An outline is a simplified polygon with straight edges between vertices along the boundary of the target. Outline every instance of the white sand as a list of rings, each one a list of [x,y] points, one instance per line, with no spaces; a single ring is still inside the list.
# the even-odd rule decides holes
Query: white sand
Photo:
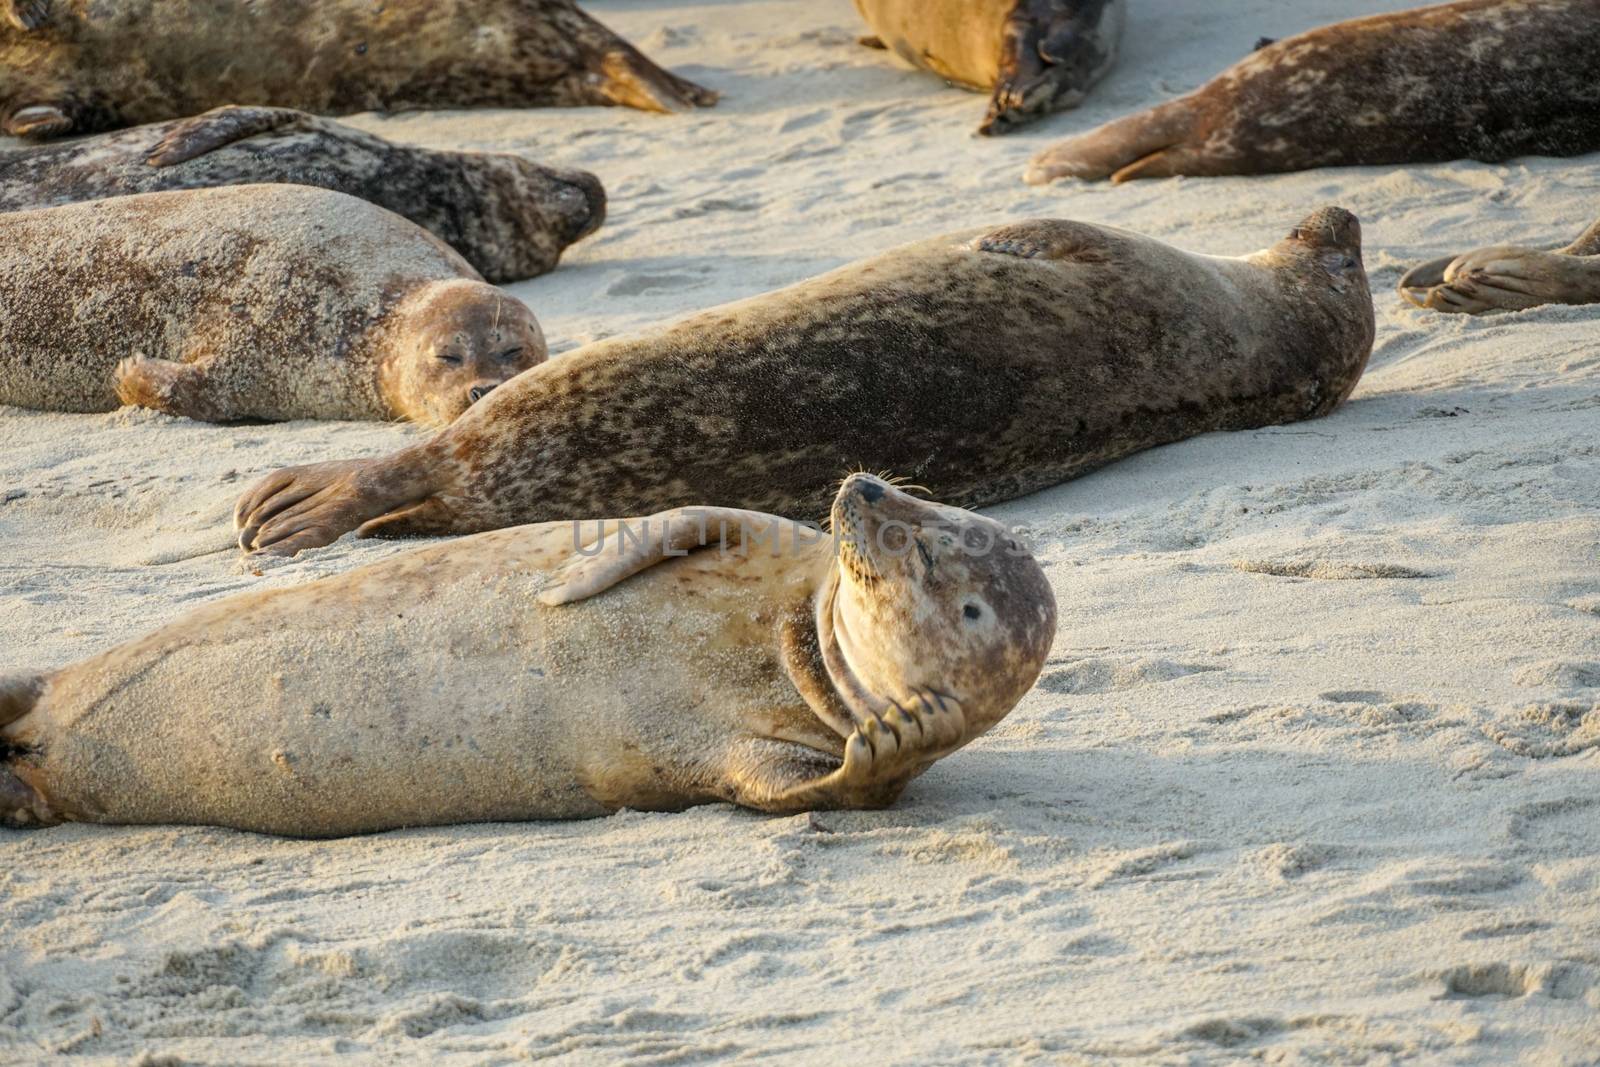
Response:
[[[611,221],[555,274],[515,288],[540,313],[556,349],[778,285],[900,242],[982,222],[1051,214],[1119,224],[1201,251],[1240,253],[1271,243],[1314,206],[1339,202],[1362,216],[1380,324],[1374,363],[1350,405],[1322,422],[1176,444],[998,510],[1033,532],[1061,599],[1061,635],[1041,685],[993,734],[929,772],[892,812],[772,819],[722,807],[583,823],[481,826],[307,844],[212,830],[73,827],[0,835],[0,1062],[70,1054],[102,1062],[441,1062],[687,1063],[772,1057],[813,1063],[1220,1062],[1600,1063],[1600,309],[1550,308],[1474,321],[1410,310],[1391,291],[1403,264],[1482,244],[1566,242],[1600,213],[1596,159],[1321,171],[1280,177],[1028,189],[1019,179],[1028,156],[1063,135],[1195,86],[1267,37],[1405,4],[1404,0],[1133,0],[1125,58],[1088,106],[1003,141],[971,138],[984,102],[852,45],[860,29],[848,0],[604,2],[589,7],[664,63],[727,93],[716,110],[673,118],[602,109],[360,119],[391,138],[507,149],[598,171],[612,194]],[[5,411],[0,431],[0,668],[55,665],[134,636],[204,599],[342,570],[409,546],[345,542],[255,576],[228,548],[231,501],[256,473],[287,463],[392,450],[413,430],[313,424],[222,429],[146,414],[55,416]]]

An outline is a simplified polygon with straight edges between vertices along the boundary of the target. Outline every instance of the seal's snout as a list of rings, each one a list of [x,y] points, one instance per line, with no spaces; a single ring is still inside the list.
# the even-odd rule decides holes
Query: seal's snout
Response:
[[[869,503],[875,503],[883,497],[885,488],[882,484],[874,480],[863,480],[856,488],[858,493]]]
[[[471,385],[467,390],[468,404],[474,404],[494,390],[501,383],[490,380],[481,380]]]

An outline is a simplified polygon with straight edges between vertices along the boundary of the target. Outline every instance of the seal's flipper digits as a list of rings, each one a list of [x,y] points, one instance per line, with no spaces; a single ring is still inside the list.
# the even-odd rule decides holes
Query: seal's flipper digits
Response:
[[[554,573],[537,598],[544,604],[554,606],[571,603],[591,597],[662,561],[715,543],[731,547],[742,544],[746,532],[767,531],[774,523],[773,517],[759,512],[719,507],[685,507],[658,513],[642,520],[623,520],[623,526],[590,543]]]
[[[15,111],[5,120],[4,131],[13,136],[25,138],[42,138],[60,135],[71,131],[74,124],[72,117],[61,107],[53,105],[27,105]]]
[[[1027,259],[1041,259],[1104,264],[1112,257],[1112,249],[1103,232],[1093,225],[1069,220],[1040,219],[1005,225],[986,234],[974,241],[972,247],[978,251]]]
[[[1453,255],[1439,258],[1420,265],[1406,272],[1398,282],[1398,290],[1405,299],[1419,307],[1428,307],[1428,291],[1443,283],[1446,270],[1457,257]]]
[[[1156,158],[1181,145],[1194,131],[1197,113],[1184,97],[1152,109],[1111,122],[1084,134],[1069,138],[1035,157],[1025,174],[1025,181],[1031,184],[1043,184],[1066,177],[1088,180],[1112,179],[1118,182],[1136,176],[1151,176],[1170,171],[1171,162]]]
[[[244,551],[262,551],[290,556],[301,550],[329,545],[347,531],[422,503],[433,495],[434,482],[425,472],[428,465],[414,460],[409,449],[380,460],[333,461],[280,470],[268,476],[241,497],[234,514],[239,544]]]
[[[800,759],[792,752],[763,751],[739,753],[750,762],[728,776],[741,790],[737,803],[778,814],[809,810],[876,808],[890,805],[914,777],[937,759],[959,747],[966,737],[967,723],[961,704],[947,695],[920,689],[906,704],[894,703],[883,713],[861,722],[846,741],[842,763],[826,774],[807,774],[818,762]]]
[[[1122,0],[1034,0],[1018,3],[1006,19],[1002,37],[998,78],[979,134],[1002,135],[1056,111],[1077,106],[1116,61],[1125,17]]]
[[[314,119],[306,113],[286,108],[226,106],[211,110],[183,121],[169,132],[151,151],[146,158],[146,163],[153,167],[167,167],[188,161],[233,143],[297,124],[307,124]]]
[[[29,32],[39,29],[49,21],[51,5],[51,0],[0,0],[0,14],[4,15],[5,19],[18,29],[25,32]]]

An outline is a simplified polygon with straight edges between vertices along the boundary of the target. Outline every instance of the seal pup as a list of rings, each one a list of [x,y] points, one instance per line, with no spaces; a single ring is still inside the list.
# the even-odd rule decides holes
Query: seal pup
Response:
[[[10,16],[0,22],[0,127],[15,136],[42,137],[91,132],[191,115],[225,104],[275,105],[320,113],[448,108],[619,105],[661,112],[714,104],[717,94],[666,72],[567,0],[168,0],[1,0]]]
[[[511,154],[442,151],[397,144],[331,120],[288,109],[228,106],[190,118],[0,153],[0,213],[140,193],[258,183],[290,183],[326,188],[361,198],[411,220],[452,245],[487,280],[499,283],[529,278],[554,269],[565,247],[597,230],[605,217],[606,195],[597,177],[584,171],[551,169]]]
[[[520,376],[436,437],[380,459],[320,463],[271,473],[241,497],[235,515],[241,547],[285,554],[330,543],[343,533],[463,533],[554,518],[652,512],[697,501],[805,518],[822,516],[841,470],[893,468],[949,503],[974,508],[1033,492],[1142,449],[1216,430],[1256,427],[1325,415],[1352,391],[1372,348],[1375,315],[1360,258],[1360,223],[1345,210],[1325,207],[1268,250],[1238,259],[1188,254],[1145,236],[1077,221],[1034,220],[921,241],[765,295],[714,308],[653,332],[596,341]]]
[[[0,215],[0,273],[7,295],[0,303],[0,403],[53,411],[98,412],[127,403],[206,421],[312,419],[409,419],[434,425],[449,422],[496,386],[546,357],[546,344],[535,317],[523,304],[483,281],[471,267],[438,239],[389,211],[339,193],[295,185],[247,185],[141,195]]]
[[[863,39],[863,44],[890,50],[905,61],[961,86],[993,94],[979,133],[1005,134],[1056,110],[1076,107],[1114,65],[1125,22],[1125,0],[855,0],[857,8],[877,36]]]
[[[1024,178],[1035,185],[1063,178],[1126,180],[1172,176],[1262,174],[1331,166],[1433,162],[1467,158],[1492,162],[1529,154],[1572,156],[1600,149],[1600,4],[1592,0],[1463,0],[1452,3],[1337,23],[1266,45],[1191,94],[1065,140],[1035,157]]]
[[[1438,259],[1412,269],[1401,278],[1398,288],[1403,297],[1417,306],[1444,312],[1476,314],[1494,310],[1521,310],[1547,304],[1600,304],[1600,219],[1570,244],[1548,252],[1516,246],[1496,246]]]
[[[584,524],[546,523],[454,541],[295,588],[245,594],[203,607],[150,635],[64,669],[0,682],[0,824],[31,825],[61,821],[212,824],[296,836],[329,836],[444,823],[600,816],[624,807],[665,811],[722,800],[769,812],[887,806],[918,773],[1000,721],[1038,678],[1057,628],[1053,593],[1036,560],[996,521],[911,497],[874,476],[852,475],[839,488],[832,510],[836,540],[772,516],[726,509],[689,509],[594,530],[597,540],[580,548]]]

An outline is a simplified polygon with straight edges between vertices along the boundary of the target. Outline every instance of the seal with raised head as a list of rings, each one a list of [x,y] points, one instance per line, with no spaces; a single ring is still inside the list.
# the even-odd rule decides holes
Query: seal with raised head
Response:
[[[1331,166],[1434,162],[1466,158],[1493,162],[1528,154],[1572,156],[1600,149],[1600,4],[1593,0],[1464,0],[1447,4],[1342,22],[1269,43],[1192,93],[1066,140],[1036,156],[1024,177],[1034,185],[1066,177],[1092,180],[1275,173]]]
[[[1374,337],[1374,313],[1360,257],[1360,226],[1348,211],[1325,207],[1268,250],[1238,259],[1189,254],[1147,237],[1077,221],[1034,220],[924,240],[777,291],[700,313],[660,330],[596,341],[520,376],[446,431],[387,457],[290,468],[269,475],[241,498],[235,515],[243,548],[286,553],[326,544],[350,529],[383,534],[468,532],[554,518],[649,513],[699,501],[805,518],[820,517],[842,470],[895,469],[947,502],[970,508],[1017,497],[1078,475],[1135,451],[1216,430],[1256,427],[1325,415],[1349,395],[1366,364]]]
[[[932,72],[954,84],[993,94],[979,133],[1002,135],[1054,111],[1077,106],[1114,65],[1125,22],[1125,0],[855,0],[857,8],[876,34],[862,43],[889,50],[912,65]]]
[[[273,105],[326,114],[444,108],[621,105],[664,112],[712,105],[718,94],[668,73],[567,0],[177,0],[0,0],[0,120],[0,128],[16,136],[44,137],[97,131],[191,115],[225,104]]]
[[[524,304],[483,281],[463,259],[432,235],[390,212],[339,193],[295,185],[249,185],[141,195],[0,215],[0,273],[7,295],[0,303],[0,404],[69,412],[108,411],[122,402],[207,421],[314,419],[408,419],[431,424],[448,423],[491,389],[545,358],[547,350],[538,322]]]
[[[1444,312],[1476,314],[1496,310],[1522,310],[1547,304],[1578,305],[1600,303],[1600,219],[1571,243],[1555,250],[1540,250],[1517,246],[1494,246],[1431,261],[1410,270],[1401,279],[1397,288],[1405,299],[1418,306]]]
[[[447,242],[490,282],[508,282],[553,270],[566,247],[598,229],[605,217],[606,195],[598,179],[589,172],[548,168],[512,154],[442,151],[397,144],[331,120],[288,109],[228,106],[195,117],[0,153],[0,213],[141,193],[259,183],[301,184],[329,189],[367,200],[411,220]]]
[[[834,539],[771,516],[709,507],[608,524],[589,545],[574,535],[592,524],[554,523],[491,533],[417,551],[301,587],[246,594],[203,607],[150,635],[61,670],[0,680],[0,822],[17,826],[64,821],[213,824],[290,835],[329,836],[427,824],[598,816],[623,808],[667,810],[723,800],[770,812],[887,806],[919,772],[999,722],[1036,681],[1057,630],[1054,595],[1036,560],[996,521],[911,497],[870,475],[852,475],[833,502]]]

